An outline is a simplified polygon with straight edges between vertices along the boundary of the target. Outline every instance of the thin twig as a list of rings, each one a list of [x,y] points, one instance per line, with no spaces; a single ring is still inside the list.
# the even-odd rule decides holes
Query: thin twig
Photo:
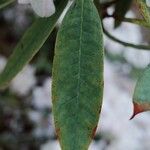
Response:
[[[126,22],[131,23],[145,27],[150,28],[150,24],[145,21],[145,20],[134,18],[124,18],[124,20],[122,21]]]
[[[115,37],[108,32],[103,28],[104,32],[107,37],[120,44],[127,47],[130,47],[141,50],[143,49],[144,50],[150,50],[150,45],[146,46],[147,45],[139,45],[135,44],[122,41],[119,39]]]
[[[124,18],[123,21],[124,22],[132,23],[138,25],[148,28],[150,28],[150,24],[145,21],[146,20],[135,18]],[[113,18],[119,20],[118,18],[117,18],[113,15],[106,14],[105,17],[108,18]]]

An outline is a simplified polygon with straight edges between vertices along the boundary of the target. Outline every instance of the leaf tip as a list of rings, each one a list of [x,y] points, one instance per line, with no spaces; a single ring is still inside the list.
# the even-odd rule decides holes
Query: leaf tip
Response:
[[[141,104],[139,104],[135,102],[133,102],[133,113],[130,119],[131,120],[138,114],[143,112],[146,111],[145,106]]]

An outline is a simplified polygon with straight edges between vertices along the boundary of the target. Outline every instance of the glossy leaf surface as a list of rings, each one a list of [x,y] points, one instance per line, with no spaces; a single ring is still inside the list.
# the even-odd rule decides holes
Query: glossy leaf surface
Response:
[[[87,150],[90,143],[95,133],[98,121],[102,103],[103,89],[103,40],[101,22],[97,11],[94,5],[92,0],[76,0],[75,4],[73,4],[71,8],[67,13],[64,19],[61,27],[58,34],[56,44],[54,61],[53,68],[53,82],[52,87],[53,109],[56,130],[61,146],[62,150]]]

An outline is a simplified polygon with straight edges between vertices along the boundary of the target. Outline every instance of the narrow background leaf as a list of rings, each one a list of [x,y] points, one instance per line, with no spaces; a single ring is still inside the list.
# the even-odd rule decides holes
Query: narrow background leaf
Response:
[[[95,133],[101,109],[103,93],[103,40],[101,23],[99,17],[98,13],[94,5],[92,0],[76,0],[75,4],[71,8],[66,15],[58,34],[57,39],[54,59],[53,70],[52,94],[53,102],[53,110],[56,130],[61,146],[62,150],[87,150],[90,143]]]
[[[23,37],[16,47],[13,53],[10,57],[7,64],[3,71],[0,75],[0,87],[2,88],[6,86],[23,68],[32,58],[39,50],[42,46],[52,31],[58,19],[65,7],[68,1],[66,0],[65,0],[61,2],[60,3],[58,7],[58,11],[52,16],[48,18],[40,18],[36,20],[33,24],[25,33]]]
[[[114,14],[115,20],[115,28],[119,26],[120,26],[120,25],[124,18],[132,3],[132,0],[119,0],[116,2]]]
[[[139,7],[141,13],[145,20],[146,21],[150,24],[150,8],[146,5],[146,1],[144,0],[136,0],[137,3]]]
[[[0,0],[0,9],[4,8],[5,7],[14,2],[16,1],[14,0]]]

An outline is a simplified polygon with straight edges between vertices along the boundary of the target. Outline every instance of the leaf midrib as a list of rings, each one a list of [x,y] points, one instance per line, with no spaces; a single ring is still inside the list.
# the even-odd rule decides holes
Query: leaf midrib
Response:
[[[81,12],[80,21],[81,21],[80,26],[80,36],[79,45],[78,56],[79,60],[78,58],[79,62],[78,67],[78,74],[77,81],[78,79],[77,84],[77,93],[76,108],[76,113],[77,113],[79,109],[79,105],[80,93],[80,85],[81,71],[81,47],[82,43],[83,29],[83,12],[84,0],[81,0],[81,6],[82,4],[81,8]],[[78,122],[78,115],[76,115],[76,122]],[[76,133],[78,129],[76,127],[75,129],[75,133]],[[79,145],[77,143],[78,143],[78,138],[76,142],[77,142],[76,144],[74,145]]]
[[[81,9],[81,13],[80,20],[81,18],[80,30],[80,34],[79,49],[78,55],[79,59],[78,72],[78,76],[77,89],[77,110],[79,108],[79,104],[80,90],[80,85],[81,71],[81,47],[82,43],[83,31],[83,16],[84,8],[83,10],[84,4],[84,0],[81,0],[82,2],[81,6],[82,4]]]

